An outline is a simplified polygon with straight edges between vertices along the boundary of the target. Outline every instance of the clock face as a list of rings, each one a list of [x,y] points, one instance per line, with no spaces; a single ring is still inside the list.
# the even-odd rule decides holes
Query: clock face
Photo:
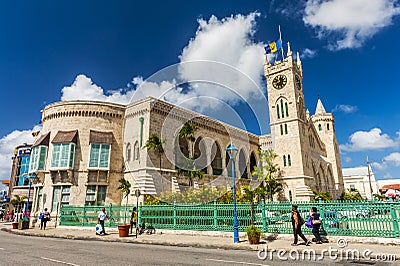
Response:
[[[298,89],[299,90],[301,90],[301,86],[302,86],[300,78],[298,75],[295,75],[295,82]]]
[[[284,75],[279,75],[275,76],[275,77],[272,82],[273,87],[277,89],[282,89],[287,83],[287,77]]]

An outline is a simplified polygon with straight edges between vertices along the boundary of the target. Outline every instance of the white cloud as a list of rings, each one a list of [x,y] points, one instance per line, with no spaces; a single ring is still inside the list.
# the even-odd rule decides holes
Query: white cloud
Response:
[[[303,58],[312,58],[316,55],[317,51],[316,50],[308,49],[310,48],[306,48],[300,53],[300,57]]]
[[[382,134],[382,130],[378,128],[374,128],[369,131],[358,131],[352,134],[349,138],[349,143],[342,145],[340,145],[340,149],[344,151],[355,152],[355,151],[372,150],[376,150],[388,148],[393,147],[397,147],[399,144],[399,140],[393,140],[390,136],[386,134]]]
[[[356,112],[358,109],[358,107],[356,106],[347,105],[343,104],[339,104],[337,105],[336,105],[334,109],[333,108],[332,112],[336,112],[351,113]]]
[[[400,166],[400,154],[399,152],[395,152],[388,155],[389,156],[384,157],[383,161],[386,163],[391,163],[395,165],[396,166]]]
[[[0,179],[4,180],[10,178],[11,174],[12,162],[11,158],[13,157],[15,147],[24,143],[31,144],[33,143],[34,137],[32,136],[32,132],[40,130],[40,126],[36,126],[31,130],[15,130],[7,135],[0,139]]]
[[[353,160],[349,157],[345,157],[344,160],[347,164],[348,163],[352,161]]]
[[[381,170],[381,171],[386,169],[387,167],[388,166],[384,163],[372,162],[371,164],[373,168],[378,169],[376,170]]]
[[[400,8],[396,0],[341,0],[312,0],[306,2],[306,5],[303,20],[305,24],[315,28],[317,30],[319,38],[326,38],[333,37],[334,40],[329,49],[336,50],[361,47],[365,41],[375,35],[379,30],[392,24],[393,17],[400,14]]]
[[[385,173],[384,178],[385,179],[393,179],[393,176],[389,173]]]

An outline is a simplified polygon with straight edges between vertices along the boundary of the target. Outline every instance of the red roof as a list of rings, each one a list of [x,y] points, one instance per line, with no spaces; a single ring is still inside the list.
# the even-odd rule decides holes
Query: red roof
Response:
[[[391,189],[396,190],[400,190],[400,184],[389,184],[391,185],[386,185],[381,188],[380,190],[385,191]]]

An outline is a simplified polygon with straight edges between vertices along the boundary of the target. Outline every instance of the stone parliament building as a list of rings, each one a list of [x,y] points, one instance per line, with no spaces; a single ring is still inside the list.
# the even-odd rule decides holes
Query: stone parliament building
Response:
[[[258,149],[272,148],[278,155],[275,161],[283,172],[281,180],[285,185],[284,190],[279,196],[279,200],[309,201],[313,195],[312,190],[329,192],[337,199],[343,190],[343,180],[338,145],[336,139],[333,114],[326,112],[319,98],[314,116],[309,114],[304,101],[302,64],[299,55],[295,61],[289,46],[287,57],[272,64],[265,60],[264,68],[267,84],[271,134],[259,136],[235,127],[155,98],[149,97],[127,105],[93,101],[69,101],[53,103],[45,107],[42,113],[42,130],[32,145],[29,172],[35,176],[34,185],[33,214],[47,207],[53,214],[57,214],[61,205],[90,205],[121,204],[121,194],[117,189],[120,177],[125,177],[132,185],[129,203],[137,202],[133,192],[139,188],[142,195],[157,195],[161,192],[171,190],[178,193],[187,185],[188,180],[176,174],[176,169],[180,162],[182,156],[189,157],[191,146],[196,160],[196,167],[204,172],[204,178],[195,182],[197,186],[224,186],[231,189],[231,162],[225,149],[233,142],[239,151],[235,161],[236,181],[240,184],[256,184],[251,172],[259,162]],[[151,133],[166,139],[161,156],[151,149],[143,148]],[[191,144],[184,138],[179,138],[178,133],[183,124],[188,121],[197,127],[194,138]]]

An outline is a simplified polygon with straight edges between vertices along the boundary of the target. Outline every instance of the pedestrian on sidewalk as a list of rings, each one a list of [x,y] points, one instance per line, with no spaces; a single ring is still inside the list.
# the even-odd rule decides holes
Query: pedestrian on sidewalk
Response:
[[[42,229],[44,230],[46,229],[46,225],[49,220],[50,222],[50,211],[49,213],[47,208],[45,208],[43,214],[43,218],[41,220],[40,227],[41,231]]]
[[[101,211],[98,216],[98,221],[100,224],[102,228],[102,231],[100,231],[99,235],[103,234],[106,235],[104,223],[106,218],[107,220],[108,216],[106,212],[104,206],[101,210]]]
[[[297,209],[298,209],[298,206],[296,205],[292,205],[292,212],[291,219],[293,230],[294,238],[294,242],[290,245],[295,246],[297,246],[298,240],[298,236],[300,236],[304,241],[305,245],[309,246],[311,244],[304,235],[301,230],[302,225],[306,222],[304,220],[301,216]]]
[[[313,227],[312,232],[316,239],[316,244],[322,244],[322,240],[321,236],[319,232],[321,224],[320,214],[319,214],[317,209],[316,207],[312,207],[311,209],[311,213],[312,223]]]
[[[137,232],[137,208],[135,207],[134,206],[131,214],[130,223],[130,232],[132,235],[132,233],[134,227]]]

